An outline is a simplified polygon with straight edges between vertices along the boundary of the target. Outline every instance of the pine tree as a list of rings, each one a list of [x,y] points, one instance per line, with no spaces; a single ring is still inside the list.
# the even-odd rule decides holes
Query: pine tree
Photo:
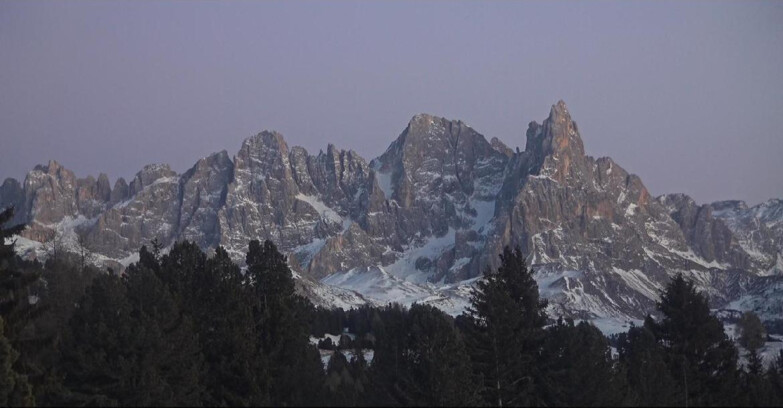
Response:
[[[407,365],[411,371],[413,389],[409,391],[414,400],[428,406],[453,406],[474,405],[479,402],[478,389],[470,364],[470,360],[463,342],[450,317],[440,310],[428,305],[414,304],[409,311],[407,328],[408,338],[405,356],[409,361]]]
[[[253,330],[254,326],[250,295],[242,283],[243,278],[239,267],[233,263],[225,249],[218,247],[213,257],[208,260],[198,246],[187,241],[174,245],[169,254],[162,258],[160,272],[177,291],[176,296],[181,299],[183,307],[193,319],[194,329],[199,336],[205,363],[204,377],[205,393],[205,405],[249,406],[261,398],[256,375],[263,365],[263,356],[257,352],[257,342]]]
[[[52,405],[63,400],[63,395],[67,392],[62,386],[63,372],[62,374],[61,350],[64,333],[68,331],[68,322],[75,312],[79,301],[92,281],[100,272],[88,265],[82,267],[78,261],[61,256],[57,260],[51,259],[46,262],[41,274],[44,284],[40,285],[39,293],[40,299],[37,304],[43,311],[34,321],[35,337],[42,339],[34,346],[35,352],[27,355],[33,361],[29,364],[36,369],[29,377],[34,384],[37,405]]]
[[[129,302],[132,308],[133,326],[135,330],[133,339],[138,343],[129,345],[134,349],[147,348],[138,356],[142,374],[150,375],[142,383],[146,388],[147,395],[141,395],[141,405],[201,405],[202,388],[199,382],[202,363],[199,340],[194,330],[190,316],[184,314],[168,286],[163,283],[153,271],[137,265],[130,265],[124,277]]]
[[[83,405],[201,405],[201,391],[198,381],[201,362],[197,340],[188,317],[182,314],[168,289],[153,272],[140,265],[132,265],[124,278],[108,275],[98,275],[88,289],[71,321],[63,349],[63,368],[65,372],[65,384],[70,392],[61,403]]]
[[[32,393],[32,389],[27,381],[26,377],[17,373],[13,368],[14,364],[19,357],[19,353],[13,349],[9,341],[4,334],[4,323],[2,318],[0,318],[0,406],[34,406],[34,399]]]
[[[779,406],[783,405],[783,350],[780,350],[774,361],[768,368],[766,375],[767,382],[770,390],[770,406]]]
[[[63,405],[118,405],[128,391],[122,390],[132,372],[132,361],[128,361],[132,356],[126,342],[131,335],[131,307],[127,298],[127,291],[120,278],[110,275],[97,276],[88,288],[69,324],[69,331],[65,333],[62,362],[63,369],[66,374],[64,384],[68,392],[59,403]]]
[[[758,353],[759,350],[764,344],[766,332],[762,323],[758,316],[752,312],[748,311],[744,312],[738,323],[740,334],[739,342],[741,346],[747,350],[748,367],[747,368],[748,373],[756,377],[762,375],[762,363]]]
[[[353,381],[353,387],[350,405],[359,406],[367,405],[366,402],[367,401],[366,394],[369,390],[369,378],[368,373],[369,367],[364,355],[364,351],[361,347],[357,347],[354,351],[353,355],[350,361],[350,371]]]
[[[700,405],[733,403],[737,396],[737,385],[739,381],[737,365],[737,349],[725,334],[722,323],[710,313],[708,299],[697,292],[693,283],[685,280],[679,273],[662,293],[658,308],[664,317],[659,324],[649,320],[647,324],[666,350],[666,360],[671,374],[681,385],[683,393],[680,403],[691,405]]]
[[[372,329],[377,339],[375,346],[373,359],[369,372],[369,380],[373,391],[367,394],[367,401],[369,405],[389,406],[394,405],[409,406],[416,405],[415,397],[411,392],[414,380],[409,365],[409,361],[406,357],[407,351],[407,311],[399,304],[393,303],[373,313]]]
[[[617,374],[607,339],[596,327],[584,321],[576,325],[571,319],[564,321],[560,319],[557,323],[547,329],[542,354],[542,362],[546,376],[546,384],[542,387],[545,394],[545,406],[611,406],[618,405],[623,401],[625,384],[623,379]]]
[[[527,267],[520,250],[505,248],[501,258],[501,265],[494,274],[487,271],[483,280],[478,282],[471,295],[471,304],[463,318],[469,354],[476,370],[483,380],[482,394],[486,403],[493,405],[531,405],[540,403],[540,395],[537,389],[541,375],[538,371],[537,363],[544,333],[546,301],[539,298],[538,287]]]
[[[15,251],[15,242],[7,242],[14,235],[21,233],[24,229],[24,225],[8,227],[4,225],[13,219],[14,209],[10,207],[0,212],[0,371],[0,403],[4,400],[10,405],[34,405],[31,389],[27,381],[27,376],[18,373],[28,371],[29,367],[20,367],[19,350],[24,351],[32,339],[22,332],[41,309],[30,303],[31,287],[39,278],[38,273],[26,273],[19,268]]]
[[[19,261],[15,253],[15,241],[7,243],[13,236],[20,233],[26,226],[19,225],[8,228],[3,225],[13,218],[13,206],[0,213],[0,316],[5,320],[5,335],[16,349],[23,347],[22,343],[26,340],[22,332],[34,317],[40,312],[38,307],[30,303],[31,289],[41,276],[36,272],[26,272],[19,267]]]
[[[619,360],[625,372],[629,389],[629,394],[624,401],[630,405],[650,406],[667,406],[676,405],[682,402],[677,381],[672,377],[666,364],[666,351],[657,341],[652,331],[646,326],[636,327],[632,326],[627,333],[622,333],[619,338],[618,345]]]
[[[301,405],[318,403],[323,380],[323,369],[318,351],[309,342],[308,321],[312,306],[307,300],[296,294],[293,277],[284,257],[269,239],[262,246],[258,241],[254,240],[250,242],[246,260],[247,267],[246,280],[253,297],[253,312],[257,337],[260,341],[259,348],[269,366],[260,370],[262,400],[256,403],[278,405]]]
[[[328,393],[331,405],[336,406],[355,406],[357,403],[355,390],[356,386],[355,381],[351,372],[351,368],[347,359],[339,350],[335,350],[330,357],[327,364],[325,386]]]

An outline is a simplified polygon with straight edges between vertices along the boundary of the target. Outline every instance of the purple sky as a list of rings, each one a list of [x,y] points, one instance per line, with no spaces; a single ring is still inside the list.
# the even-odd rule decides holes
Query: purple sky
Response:
[[[55,159],[82,176],[107,172],[111,179],[133,176],[145,163],[166,162],[182,173],[199,158],[224,148],[235,155],[243,139],[266,128],[281,131],[290,145],[303,145],[313,154],[329,142],[356,150],[369,160],[383,152],[417,112],[464,120],[488,138],[495,136],[522,149],[528,121],[545,119],[552,103],[564,98],[579,126],[589,155],[610,156],[629,171],[640,175],[652,193],[686,192],[701,202],[723,199],[743,199],[752,204],[783,194],[783,2],[556,2],[308,2],[286,3],[254,2],[106,2],[4,2],[0,4],[0,177],[21,177],[36,164]]]

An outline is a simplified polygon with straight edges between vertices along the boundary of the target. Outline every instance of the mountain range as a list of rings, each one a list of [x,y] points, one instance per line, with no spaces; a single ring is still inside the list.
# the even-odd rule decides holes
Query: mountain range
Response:
[[[23,257],[43,259],[59,249],[89,248],[92,262],[118,271],[138,259],[138,249],[156,240],[166,248],[180,240],[192,240],[208,251],[221,244],[241,265],[250,239],[272,239],[287,255],[301,292],[318,305],[347,307],[368,303],[430,303],[456,315],[467,306],[471,284],[498,265],[503,246],[519,246],[528,258],[542,294],[549,299],[549,314],[591,320],[609,332],[616,323],[639,320],[654,309],[659,292],[674,274],[682,273],[710,297],[714,309],[753,310],[768,320],[783,315],[783,200],[776,199],[751,207],[738,200],[701,204],[684,194],[651,195],[639,177],[629,173],[611,159],[586,156],[581,135],[564,102],[559,101],[542,123],[530,122],[523,151],[513,150],[496,138],[489,140],[465,123],[424,114],[416,115],[383,154],[369,162],[353,151],[331,146],[314,155],[298,145],[290,148],[280,133],[265,131],[246,139],[233,158],[225,150],[198,160],[192,168],[180,175],[165,164],[146,165],[130,182],[120,178],[111,186],[107,176],[79,178],[55,161],[35,167],[22,182],[8,178],[0,187],[0,206],[16,206],[15,220],[29,226],[17,240],[17,250]]]

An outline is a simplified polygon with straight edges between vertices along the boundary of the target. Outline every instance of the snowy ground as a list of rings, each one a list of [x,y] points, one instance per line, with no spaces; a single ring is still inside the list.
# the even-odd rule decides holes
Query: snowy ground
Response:
[[[333,335],[327,333],[322,338],[310,337],[310,343],[317,346],[318,342],[327,338],[331,339],[332,343],[336,345],[339,344],[339,340],[342,335]],[[327,350],[319,349],[319,351],[324,368],[326,368],[329,360],[334,352],[333,350]],[[371,363],[374,356],[374,350],[370,349],[362,349],[362,353],[368,364]],[[346,350],[339,350],[346,358],[350,362],[354,355],[356,350],[350,349]],[[353,339],[357,336],[350,333],[344,333]]]

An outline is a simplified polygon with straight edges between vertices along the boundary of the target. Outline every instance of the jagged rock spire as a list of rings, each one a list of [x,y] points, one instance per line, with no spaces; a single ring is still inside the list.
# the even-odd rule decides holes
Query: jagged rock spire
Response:
[[[532,153],[537,158],[541,160],[546,156],[551,155],[559,155],[584,156],[584,146],[576,123],[572,119],[564,101],[561,100],[551,107],[549,116],[541,125],[534,121],[530,123],[527,133],[527,139],[526,150]]]

